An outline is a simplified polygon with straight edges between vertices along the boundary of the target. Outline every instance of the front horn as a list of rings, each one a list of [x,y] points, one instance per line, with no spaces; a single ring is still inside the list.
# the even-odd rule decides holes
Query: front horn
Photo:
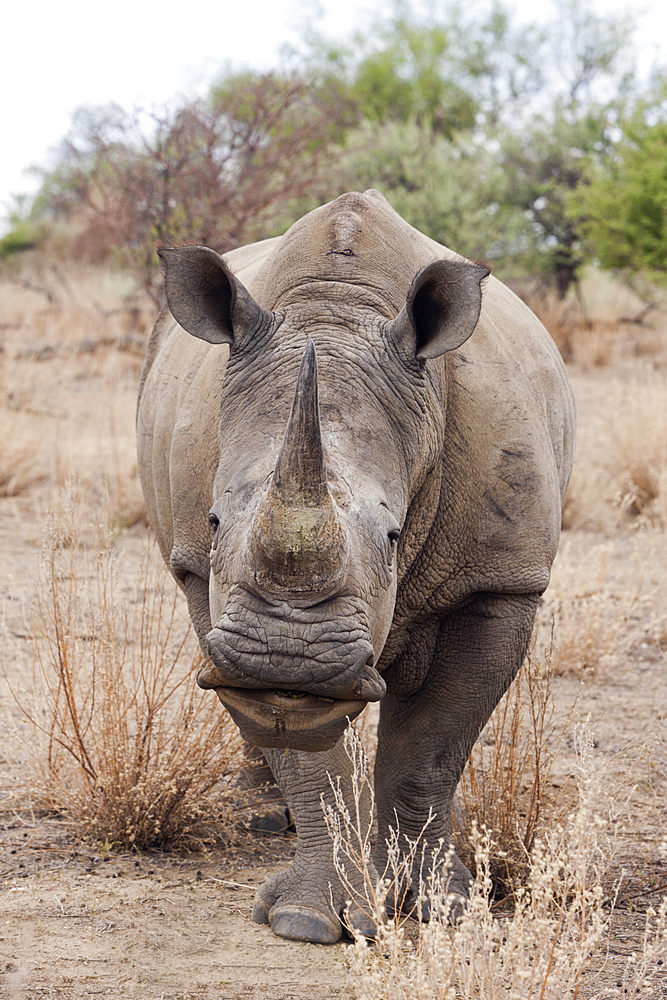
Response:
[[[328,495],[328,491],[325,456],[321,436],[318,395],[317,360],[314,341],[309,338],[300,366],[291,412],[273,475],[273,484],[276,495],[285,503],[317,505],[323,503]]]
[[[261,589],[272,592],[321,595],[337,590],[348,565],[349,547],[346,530],[327,483],[326,464],[320,426],[316,351],[314,342],[309,339],[301,363],[291,411],[270,485],[261,502],[252,527],[249,552],[252,576]]]

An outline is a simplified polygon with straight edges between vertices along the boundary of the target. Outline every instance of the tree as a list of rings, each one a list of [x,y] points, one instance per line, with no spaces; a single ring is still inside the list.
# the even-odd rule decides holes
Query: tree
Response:
[[[550,89],[517,120],[497,132],[506,187],[502,199],[525,214],[526,226],[516,250],[516,260],[527,271],[537,271],[553,281],[562,299],[576,281],[585,257],[579,221],[570,209],[572,194],[578,187],[589,161],[604,162],[611,152],[614,129],[633,90],[632,55],[628,42],[630,23],[627,17],[598,16],[584,0],[564,0],[550,34],[551,42],[543,52],[545,77]]]
[[[627,121],[611,155],[603,162],[591,162],[584,174],[584,183],[579,186],[570,202],[570,208],[581,230],[590,251],[604,268],[616,269],[634,274],[641,273],[663,284],[667,281],[667,117],[651,122],[647,109],[641,108]]]
[[[502,274],[504,258],[514,243],[522,218],[508,218],[503,205],[497,199],[503,187],[503,179],[496,159],[485,145],[466,135],[449,142],[443,135],[434,135],[426,124],[409,121],[405,123],[393,122],[379,126],[367,121],[349,137],[349,152],[341,164],[341,175],[344,186],[363,190],[369,187],[379,187],[397,211],[414,226],[432,238],[473,259],[485,259],[498,264]]]
[[[425,16],[397,0],[389,17],[346,48],[314,47],[316,66],[336,66],[338,79],[344,79],[366,125],[348,140],[353,152],[347,163],[352,179],[381,187],[397,209],[435,238],[463,248],[484,246],[481,255],[509,262],[514,273],[539,273],[564,296],[576,280],[585,256],[577,221],[568,208],[570,195],[580,182],[590,155],[603,159],[611,147],[611,132],[632,89],[632,67],[629,18],[595,14],[588,0],[561,0],[554,21],[543,30],[535,26],[517,27],[509,11],[497,0],[486,13],[454,2],[429,6]]]
[[[378,125],[413,122],[451,140],[463,132],[479,133],[498,119],[505,108],[525,103],[542,85],[540,60],[533,57],[541,41],[541,34],[535,27],[516,28],[508,10],[497,0],[481,16],[478,10],[455,0],[417,11],[404,0],[394,0],[389,11],[374,21],[366,32],[356,32],[347,43],[330,44],[312,31],[307,37],[303,59],[319,74],[344,82],[363,119]]]
[[[585,259],[578,222],[570,210],[570,196],[580,183],[587,159],[593,152],[603,158],[608,147],[607,130],[610,125],[609,109],[590,107],[584,110],[577,108],[573,114],[558,100],[549,113],[536,118],[522,131],[506,131],[501,140],[504,189],[501,197],[506,204],[524,213],[525,222],[519,242],[514,247],[515,263],[528,272],[538,273],[554,283],[560,298],[564,298],[571,286],[577,282],[580,269]]]
[[[75,117],[71,133],[64,142],[58,167],[46,177],[40,199],[41,208],[77,222],[79,251],[99,259],[113,250],[132,270],[157,302],[161,295],[161,283],[155,250],[156,243],[190,242],[211,246],[221,252],[269,234],[277,216],[285,212],[285,205],[322,190],[329,167],[328,151],[342,136],[353,119],[352,105],[341,91],[324,88],[303,74],[247,73],[232,78],[213,88],[208,99],[188,102],[162,112],[127,112],[117,106],[81,109]]]

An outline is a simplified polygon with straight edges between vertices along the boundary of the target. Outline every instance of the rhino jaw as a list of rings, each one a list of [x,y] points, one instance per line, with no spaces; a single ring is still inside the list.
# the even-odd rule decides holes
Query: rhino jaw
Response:
[[[249,744],[265,748],[286,748],[311,752],[320,752],[330,749],[343,733],[349,722],[356,718],[367,705],[367,700],[352,700],[330,699],[300,692],[290,692],[274,690],[251,690],[217,686],[215,690],[220,701],[229,712],[244,738]]]

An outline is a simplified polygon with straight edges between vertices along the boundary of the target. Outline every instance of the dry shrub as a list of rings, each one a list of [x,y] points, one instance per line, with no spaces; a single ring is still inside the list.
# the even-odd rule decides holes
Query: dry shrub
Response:
[[[561,819],[570,802],[566,792],[555,800],[550,797],[549,782],[552,767],[570,723],[574,703],[565,718],[556,719],[551,674],[548,663],[539,663],[529,654],[511,687],[495,711],[470,756],[458,787],[452,819],[453,842],[462,861],[475,873],[476,868],[477,830],[488,829],[493,831],[495,843],[489,844],[485,863],[498,895],[505,895],[526,879],[528,868],[528,858],[542,832]]]
[[[582,299],[570,296],[564,300],[559,299],[555,291],[538,285],[519,290],[520,296],[548,330],[566,363],[578,364],[584,371],[602,367],[610,363],[616,355],[619,342],[619,319],[606,315],[592,315]]]
[[[217,701],[196,688],[194,673],[201,657],[176,596],[165,596],[173,590],[153,551],[146,555],[133,605],[120,601],[115,570],[115,553],[104,540],[93,561],[80,546],[82,515],[80,499],[70,490],[63,500],[59,517],[51,514],[44,538],[34,609],[34,651],[32,689],[14,694],[29,724],[27,782],[35,806],[65,815],[79,833],[128,848],[196,846],[208,840],[230,839],[234,828],[230,776],[235,774],[240,761],[241,743],[236,728]]]
[[[623,501],[629,516],[637,518],[641,523],[667,529],[667,378],[657,375],[649,379],[614,385],[611,403],[611,418],[607,427],[609,446],[602,452],[602,465]]]
[[[642,379],[609,380],[599,387],[586,382],[583,388],[585,411],[582,415],[577,452],[572,478],[565,504],[563,519],[563,527],[586,528],[612,533],[619,525],[667,530],[667,378],[663,374],[647,368]]]
[[[624,537],[592,545],[589,538],[580,549],[577,536],[564,539],[552,571],[551,582],[538,611],[534,640],[536,655],[547,655],[550,671],[559,676],[603,675],[612,668],[617,668],[632,651],[644,643],[657,645],[665,625],[665,610],[661,595],[662,582],[648,570],[654,563],[659,570],[660,555],[664,548],[662,536],[655,542],[650,538],[641,546],[635,546],[633,538]]]
[[[584,272],[577,293],[573,292],[563,300],[559,299],[555,291],[538,282],[514,289],[538,317],[550,333],[566,362],[575,364],[585,371],[596,370],[626,356],[655,356],[664,352],[666,345],[662,336],[653,327],[656,322],[665,326],[660,293],[654,288],[644,289],[651,302],[637,294],[624,282],[594,268],[587,268]]]
[[[22,381],[6,356],[6,351],[1,351],[0,359],[0,498],[13,497],[22,495],[44,480],[45,472],[41,458],[40,438],[34,434],[34,425],[30,415],[25,411],[31,398],[30,386]]]
[[[416,945],[411,942],[403,917],[387,918],[385,904],[414,860],[425,855],[419,842],[400,845],[400,836],[390,837],[388,870],[378,883],[369,872],[370,847],[366,835],[366,818],[359,820],[362,799],[372,793],[364,769],[363,751],[354,730],[349,729],[345,741],[356,772],[354,803],[346,803],[332,782],[336,805],[325,807],[325,816],[332,840],[337,871],[354,903],[373,916],[377,929],[375,948],[357,933],[350,963],[356,996],[361,1000],[501,1000],[559,1000],[578,997],[585,972],[587,991],[602,985],[591,970],[610,931],[611,916],[602,883],[607,867],[614,797],[609,797],[602,810],[590,735],[582,727],[576,730],[578,806],[563,824],[544,831],[527,860],[528,876],[525,886],[514,893],[512,915],[494,915],[491,859],[495,849],[486,830],[474,835],[476,876],[468,905],[453,928],[448,919],[456,900],[449,896],[437,848],[426,856],[420,893],[430,899],[431,921],[419,925]],[[648,910],[642,952],[630,956],[618,976],[617,986],[596,992],[596,996],[653,995],[667,955],[667,903],[665,899],[657,912]],[[364,876],[364,893],[360,893],[349,874],[355,870]]]
[[[0,414],[0,498],[14,497],[24,494],[44,480],[44,472],[38,456],[38,443],[32,434],[27,421],[2,408]]]
[[[584,371],[602,367],[612,362],[617,354],[620,341],[618,324],[599,321],[590,321],[575,330],[571,339],[571,361],[576,364]]]
[[[516,292],[541,321],[551,335],[565,361],[569,362],[573,360],[574,345],[579,331],[586,326],[587,321],[583,313],[580,301],[572,298],[561,300],[554,291],[540,285],[534,285],[530,287],[515,288]]]

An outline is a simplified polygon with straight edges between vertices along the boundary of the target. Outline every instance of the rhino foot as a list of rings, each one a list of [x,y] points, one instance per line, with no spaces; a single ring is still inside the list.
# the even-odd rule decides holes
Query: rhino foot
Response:
[[[277,803],[274,807],[265,807],[260,810],[252,812],[246,822],[242,824],[243,829],[261,833],[284,833],[295,829],[288,808]]]
[[[276,935],[293,940],[306,941],[323,944],[331,944],[337,942],[342,936],[341,922],[313,907],[297,904],[275,905],[268,911],[263,900],[256,899],[252,914],[254,922],[268,924]]]
[[[469,903],[470,889],[474,877],[455,853],[450,860],[446,879],[447,891],[447,922],[454,925],[461,919]],[[429,922],[431,917],[431,901],[428,897],[420,899],[415,891],[411,888],[407,890],[404,889],[393,894],[393,903],[387,898],[387,910],[390,915],[403,914],[421,922]]]
[[[375,937],[375,924],[368,914],[358,906],[346,907],[342,887],[336,878],[329,892],[329,883],[324,881],[317,887],[296,876],[293,868],[274,875],[258,890],[253,908],[252,917],[255,922],[270,925],[273,932],[278,936],[294,940],[325,944],[333,944],[340,940],[345,932],[351,936],[357,933],[370,938]],[[336,899],[334,885],[338,890]]]

